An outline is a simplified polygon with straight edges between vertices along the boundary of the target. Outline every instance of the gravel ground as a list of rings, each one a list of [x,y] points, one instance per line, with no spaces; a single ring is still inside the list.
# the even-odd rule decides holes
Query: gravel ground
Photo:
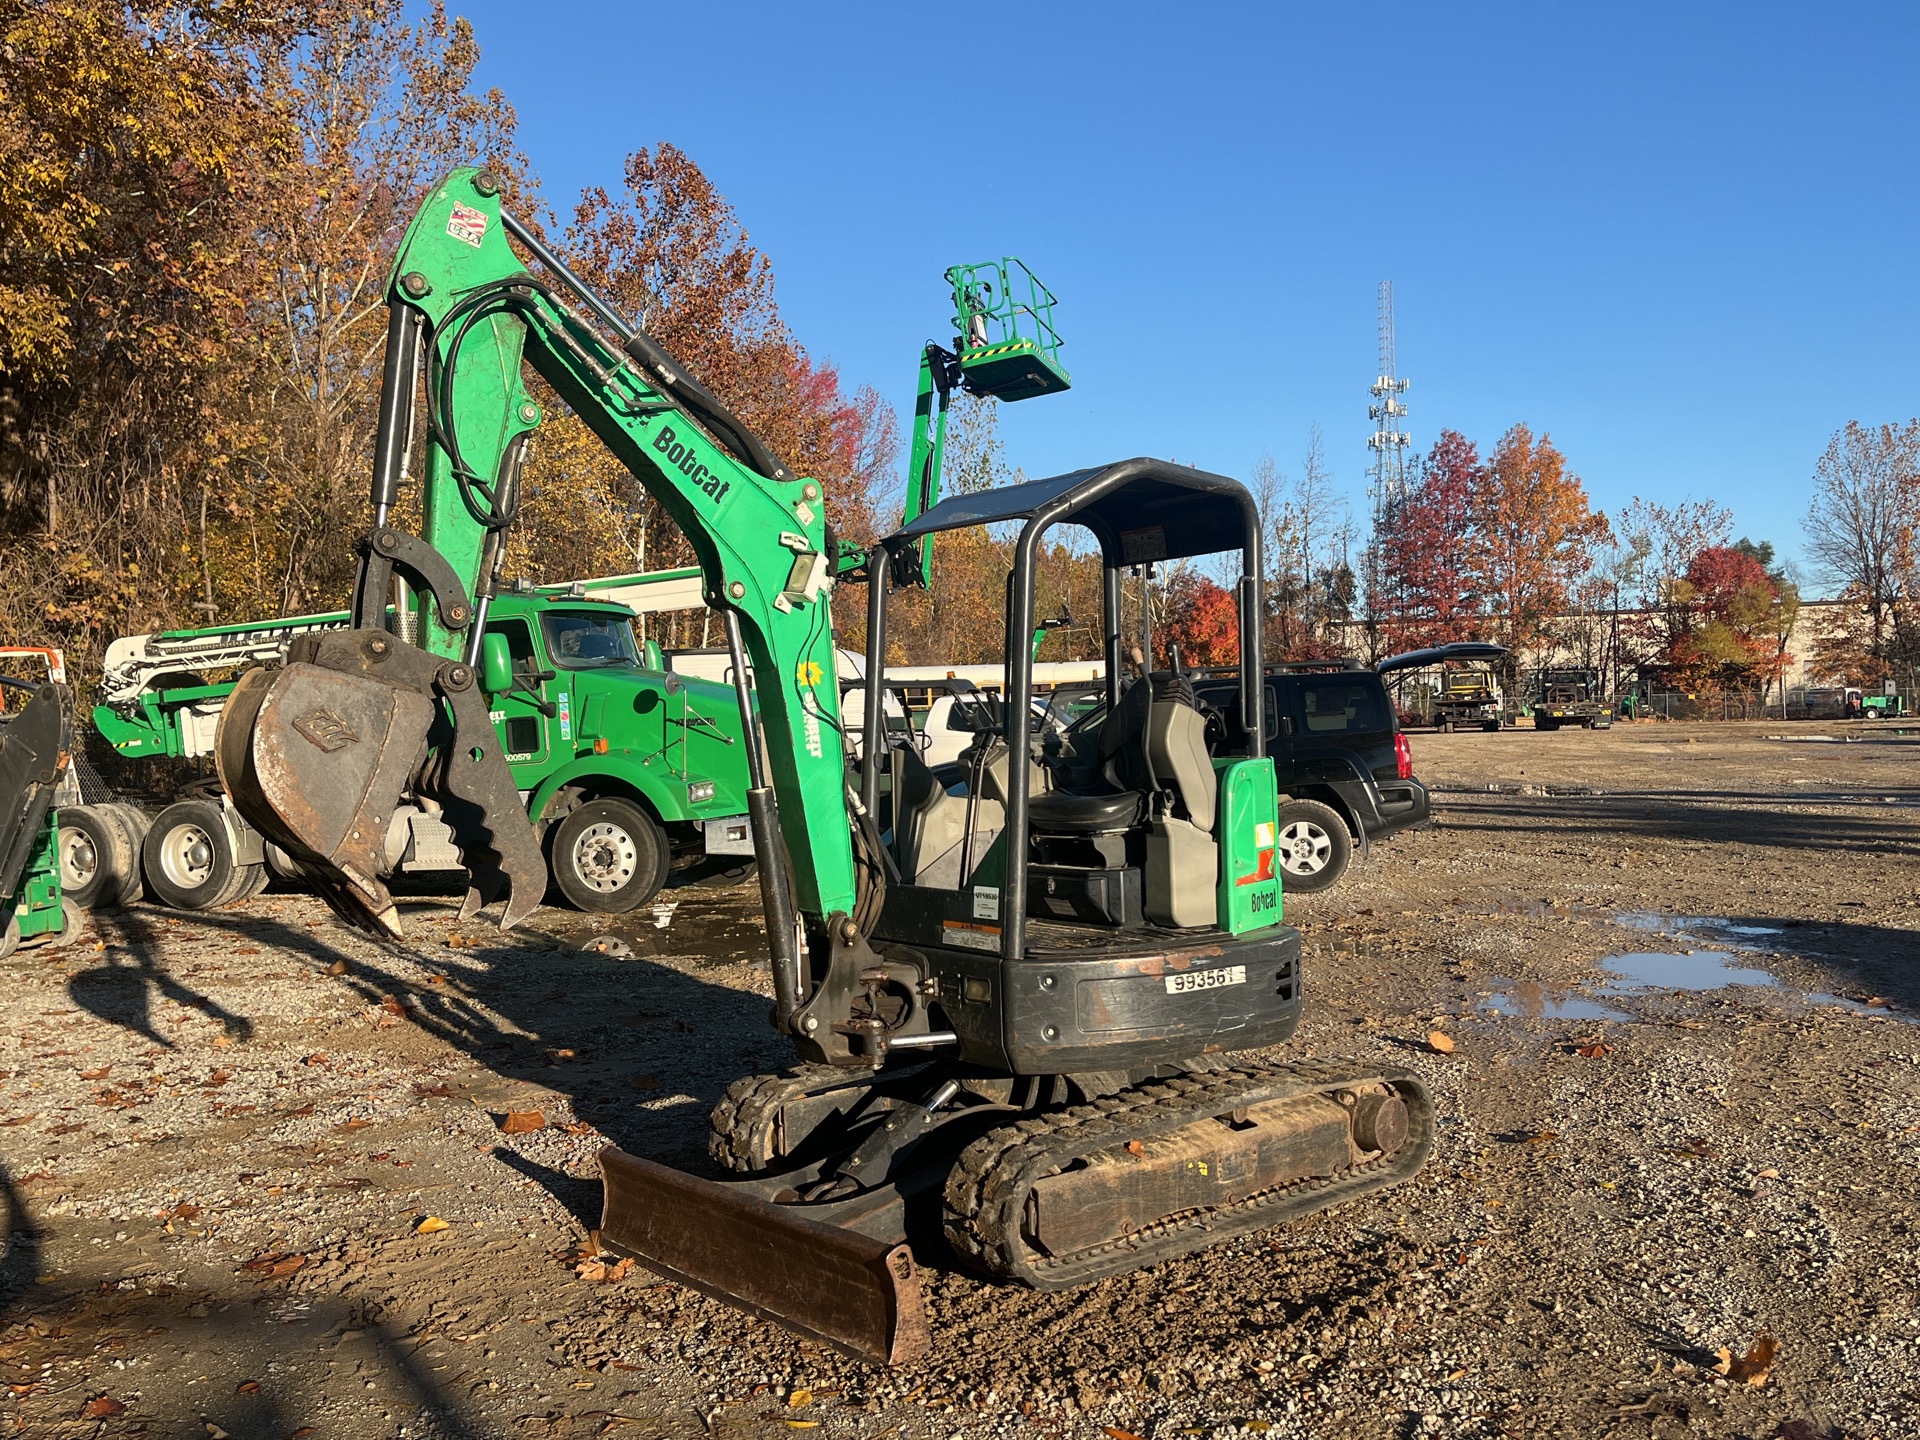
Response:
[[[1914,738],[1776,724],[1413,737],[1419,772],[1440,790],[1441,825],[1382,845],[1334,892],[1287,901],[1306,942],[1309,1014],[1288,1054],[1402,1063],[1427,1077],[1441,1115],[1438,1153],[1417,1181],[1309,1220],[1081,1291],[1041,1295],[928,1269],[935,1356],[925,1368],[888,1374],[843,1359],[638,1270],[610,1273],[582,1253],[599,1204],[595,1154],[604,1141],[702,1167],[705,1111],[732,1077],[788,1063],[767,1027],[756,888],[680,883],[661,907],[608,928],[553,910],[505,940],[431,896],[409,901],[410,942],[382,948],[342,930],[310,898],[274,894],[203,917],[137,907],[0,967],[0,1193],[11,1214],[0,1292],[0,1435],[169,1437],[824,1436],[1580,1436],[1919,1437],[1920,959]]]

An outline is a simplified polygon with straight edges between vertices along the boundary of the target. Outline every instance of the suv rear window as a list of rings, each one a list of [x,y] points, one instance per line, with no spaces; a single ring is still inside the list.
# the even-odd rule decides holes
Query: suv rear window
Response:
[[[1303,676],[1298,681],[1304,730],[1309,734],[1373,734],[1393,729],[1384,706],[1384,692],[1376,678],[1358,679],[1342,676]]]

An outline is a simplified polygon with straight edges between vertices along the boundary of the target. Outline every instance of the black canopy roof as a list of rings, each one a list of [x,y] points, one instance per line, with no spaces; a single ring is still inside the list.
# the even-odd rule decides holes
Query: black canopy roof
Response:
[[[1049,523],[1069,521],[1086,526],[1098,538],[1108,565],[1132,564],[1240,549],[1258,529],[1257,510],[1243,484],[1230,478],[1150,458],[1136,458],[1006,487],[948,497],[887,539],[889,548],[922,535],[969,526],[1043,518]]]

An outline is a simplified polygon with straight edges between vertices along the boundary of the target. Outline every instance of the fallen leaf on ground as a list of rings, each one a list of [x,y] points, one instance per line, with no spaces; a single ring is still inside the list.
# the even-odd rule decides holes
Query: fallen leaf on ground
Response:
[[[363,1117],[354,1117],[334,1127],[343,1131],[355,1131],[369,1127],[373,1123],[370,1119]]]
[[[1587,1045],[1576,1046],[1575,1053],[1584,1058],[1601,1058],[1614,1053],[1612,1047],[1603,1043],[1596,1043]]]
[[[584,1280],[601,1283],[614,1283],[623,1279],[633,1269],[634,1261],[629,1256],[614,1260],[592,1257],[581,1261],[573,1267],[577,1277]]]
[[[790,1393],[787,1402],[790,1407],[800,1407],[811,1403],[814,1397],[811,1390],[804,1388],[799,1388]]]
[[[453,1089],[445,1083],[429,1085],[416,1083],[412,1088],[415,1095],[422,1098],[451,1098],[454,1094]]]
[[[329,1057],[326,1052],[314,1052],[304,1057],[302,1064],[309,1066],[323,1066],[329,1064]]]
[[[417,1234],[431,1234],[451,1228],[450,1222],[433,1215],[423,1216],[416,1224],[413,1231]]]
[[[1557,1132],[1547,1131],[1540,1131],[1526,1137],[1522,1143],[1529,1144],[1541,1144],[1550,1143],[1557,1139]]]
[[[1115,1426],[1102,1426],[1103,1433],[1113,1440],[1143,1440],[1140,1436],[1130,1431]]]
[[[81,1411],[81,1418],[94,1419],[104,1419],[123,1413],[128,1408],[124,1404],[115,1400],[109,1396],[104,1394],[86,1402]]]
[[[212,1071],[207,1080],[203,1082],[205,1087],[215,1087],[226,1084],[232,1077],[229,1070],[223,1068]]]
[[[576,1056],[575,1050],[568,1048],[553,1048],[546,1052],[550,1064],[559,1064],[574,1060]]]
[[[262,1389],[259,1381],[244,1381],[237,1386],[236,1393],[244,1395],[257,1394]]]
[[[1778,1343],[1773,1337],[1764,1335],[1757,1338],[1744,1356],[1736,1360],[1729,1349],[1723,1347],[1717,1352],[1719,1359],[1713,1369],[1734,1383],[1742,1383],[1756,1387],[1764,1385],[1769,1377],[1770,1369],[1778,1351]]]
[[[99,1067],[78,1072],[80,1078],[84,1080],[98,1080],[107,1078],[112,1068],[111,1063]]]
[[[200,1207],[189,1202],[181,1202],[165,1212],[166,1218],[171,1219],[190,1220],[198,1217],[201,1213]]]
[[[328,966],[325,973],[330,976],[340,976],[348,973],[348,963],[344,960],[337,960]]]
[[[388,995],[381,1001],[381,1008],[391,1014],[398,1017],[406,1017],[410,1012],[410,1008],[406,1001],[396,995]]]
[[[285,1278],[304,1266],[307,1262],[305,1255],[290,1255],[282,1253],[266,1253],[242,1264],[241,1270],[262,1274],[269,1278]]]
[[[510,1110],[498,1127],[502,1133],[511,1135],[536,1132],[545,1128],[547,1122],[543,1112],[537,1110],[531,1111],[514,1111]]]
[[[1780,1178],[1780,1171],[1772,1167],[1758,1171],[1755,1178],[1762,1179],[1776,1179]]]
[[[595,1128],[592,1124],[585,1122],[571,1122],[563,1126],[566,1133],[572,1135],[583,1135],[595,1133]]]
[[[1140,1156],[1144,1154],[1145,1147],[1143,1143],[1137,1140],[1131,1140],[1126,1143],[1126,1150],[1131,1154],[1135,1156]]]
[[[1454,1053],[1456,1046],[1455,1041],[1449,1036],[1443,1032],[1436,1030],[1428,1032],[1427,1043],[1430,1049],[1436,1053],[1445,1054]]]
[[[214,1037],[211,1043],[216,1048],[224,1049],[230,1047],[233,1042],[231,1036],[222,1034]]]

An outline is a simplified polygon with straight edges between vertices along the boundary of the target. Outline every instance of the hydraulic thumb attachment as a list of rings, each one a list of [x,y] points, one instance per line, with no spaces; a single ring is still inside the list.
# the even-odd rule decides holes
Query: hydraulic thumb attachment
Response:
[[[334,911],[359,928],[398,937],[401,932],[396,906],[380,877],[387,830],[404,791],[438,802],[471,877],[462,919],[506,894],[502,928],[511,927],[535,909],[544,893],[546,869],[539,842],[528,824],[472,667],[428,653],[385,631],[360,629],[304,636],[293,642],[283,668],[248,671],[227,701],[218,732],[215,761],[229,795],[261,832],[297,859]]]

